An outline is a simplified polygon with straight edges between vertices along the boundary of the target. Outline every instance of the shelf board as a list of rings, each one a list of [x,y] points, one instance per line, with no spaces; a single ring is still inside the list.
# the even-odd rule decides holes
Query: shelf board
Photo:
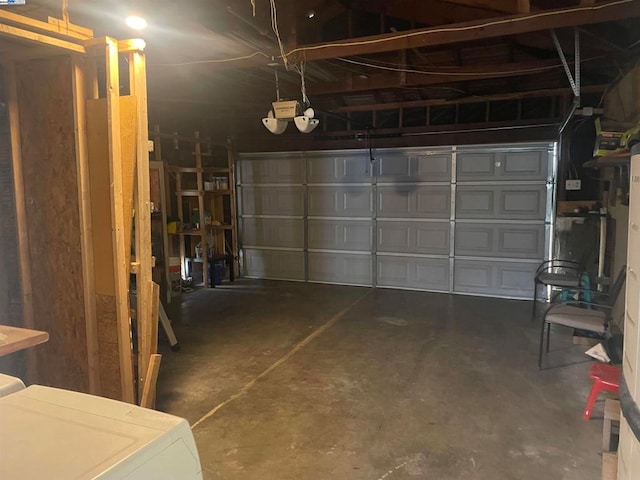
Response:
[[[207,190],[203,192],[206,194],[219,195],[231,195],[231,191],[229,190]]]
[[[202,195],[205,193],[203,191],[195,190],[178,190],[180,191],[176,191],[176,195],[179,196],[197,196]]]
[[[197,173],[202,170],[196,167],[188,167],[170,166],[169,169],[171,172],[186,173]]]
[[[230,173],[229,168],[221,167],[204,167],[200,168],[196,167],[186,167],[170,166],[169,169],[171,172],[184,173]]]
[[[216,230],[231,230],[233,229],[233,225],[228,224],[225,224],[221,225],[209,225],[206,227]]]
[[[630,165],[631,153],[627,150],[617,150],[603,156],[595,158],[584,163],[582,167],[589,167],[594,169],[615,166]]]
[[[178,235],[197,236],[203,236],[207,234],[205,234],[198,230],[187,230],[183,231],[174,233],[169,233],[169,235]]]
[[[203,167],[202,170],[207,173],[230,173],[230,169],[225,167]]]

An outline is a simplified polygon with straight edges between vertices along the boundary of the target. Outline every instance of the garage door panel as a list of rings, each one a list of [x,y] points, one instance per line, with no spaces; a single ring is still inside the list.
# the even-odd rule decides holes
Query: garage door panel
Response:
[[[240,173],[242,184],[251,183],[303,183],[304,179],[304,166],[299,156],[295,158],[255,159],[249,159],[243,158],[241,164]]]
[[[391,221],[378,221],[377,225],[378,229],[378,252],[431,254],[436,255],[441,254],[446,256],[449,252],[450,226],[449,222],[413,222]]]
[[[382,218],[417,218],[448,219],[450,215],[450,186],[404,185],[398,186],[378,186],[378,216]]]
[[[541,181],[547,179],[548,171],[549,155],[547,149],[534,151],[513,151],[501,152],[497,151],[481,152],[460,152],[457,156],[457,181],[461,182],[468,181]]]
[[[526,220],[544,220],[546,213],[546,185],[480,186],[458,185],[456,196],[456,218],[463,219],[491,219],[499,221],[503,219]]]
[[[370,163],[367,149],[320,152],[242,155],[239,168],[242,183],[239,192],[243,243],[251,254],[248,258],[251,272],[267,271],[270,277],[301,279],[322,282],[405,288],[517,298],[530,298],[534,268],[546,255],[547,203],[551,197],[547,184],[551,160],[550,143],[420,148],[378,149],[376,162]],[[277,263],[289,261],[273,252],[300,249],[304,261],[292,272],[279,272]]]
[[[292,187],[248,187],[244,186],[241,192],[243,215],[270,215],[293,216],[302,216],[304,212],[303,191],[302,187],[290,186]]]
[[[372,187],[347,185],[349,186],[322,186],[308,187],[308,216],[339,217],[367,217],[371,218],[373,214],[373,196]]]
[[[308,245],[310,249],[342,250],[359,251],[371,251],[373,244],[373,230],[371,221],[333,220],[326,220],[310,219],[308,222]]]
[[[278,279],[289,280],[304,280],[304,251],[297,252],[279,251],[263,249],[254,249],[244,248],[244,275],[249,277]]]
[[[310,281],[360,285],[372,285],[372,255],[368,254],[359,255],[355,254],[315,252],[308,252],[309,276]]]
[[[377,258],[377,284],[380,286],[406,288],[411,288],[436,291],[447,291],[449,287],[449,260],[445,258],[432,258],[378,255]]]
[[[548,160],[549,156],[548,151],[543,151],[506,152],[504,155],[502,166],[502,176],[510,180],[546,180],[548,173]]]
[[[448,182],[451,177],[451,153],[389,153],[384,152],[378,160],[377,174],[379,183],[392,182]]]
[[[303,248],[304,244],[304,222],[302,219],[270,218],[250,218],[242,218],[242,230],[243,244],[249,246],[292,248]]]
[[[365,154],[347,156],[339,155],[332,155],[307,159],[307,179],[308,183],[355,183],[370,182],[372,176],[371,172],[370,159]]]
[[[524,225],[476,223],[460,223],[456,224],[455,256],[478,256],[532,259],[540,259],[544,257],[545,237],[545,225]]]
[[[533,293],[532,280],[537,267],[536,263],[505,262],[456,259],[454,266],[454,291],[458,293],[473,293],[508,297],[513,298],[523,298],[530,299]]]
[[[496,175],[497,165],[496,153],[487,152],[489,153],[459,153],[457,156],[457,181],[474,180],[481,180],[494,179]]]

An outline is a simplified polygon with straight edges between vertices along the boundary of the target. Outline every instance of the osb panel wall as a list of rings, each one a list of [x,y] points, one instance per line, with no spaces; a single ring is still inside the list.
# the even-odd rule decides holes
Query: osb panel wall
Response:
[[[604,101],[605,117],[623,123],[634,123],[640,121],[640,66],[637,66],[630,71],[614,86],[607,92]]]
[[[8,119],[2,69],[0,66],[0,324],[22,326],[22,309],[20,276],[18,260],[16,220],[14,195],[12,161]],[[25,378],[24,355],[20,353],[0,357],[0,372]]]
[[[37,349],[38,383],[80,391],[88,391],[87,355],[81,257],[80,231],[75,150],[71,63],[69,57],[56,57],[51,59],[30,61],[17,66],[17,79],[27,219],[33,295],[35,328],[49,332],[50,341]]]

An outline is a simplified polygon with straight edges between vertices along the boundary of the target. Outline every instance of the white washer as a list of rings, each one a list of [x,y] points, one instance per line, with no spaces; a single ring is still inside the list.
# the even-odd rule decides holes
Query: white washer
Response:
[[[111,479],[202,480],[200,461],[192,433],[187,421],[177,417],[110,399],[42,386],[31,386],[0,398],[0,479],[27,480],[46,478],[50,480],[91,479]]]

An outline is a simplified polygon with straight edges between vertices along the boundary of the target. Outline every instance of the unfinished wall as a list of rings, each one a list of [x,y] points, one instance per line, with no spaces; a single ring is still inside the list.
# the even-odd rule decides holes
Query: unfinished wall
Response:
[[[44,60],[36,60],[16,65],[25,195],[32,283],[35,328],[49,332],[50,341],[36,349],[38,370],[37,379],[39,383],[81,391],[88,391],[87,357],[80,233],[80,229],[75,148],[71,61],[69,57],[56,57]]]
[[[617,84],[612,87],[606,95],[604,100],[605,118],[625,123],[630,122],[634,123],[640,121],[640,65],[637,65],[620,80]]]
[[[623,123],[634,123],[640,121],[640,66],[637,66],[630,71],[615,85],[608,91],[604,99],[604,117]],[[612,271],[616,274],[627,261],[627,246],[629,207],[617,201],[615,206],[610,208],[610,214],[616,220],[615,247]],[[617,302],[613,317],[616,322],[621,328],[624,324],[624,315],[625,295],[624,289]],[[618,196],[618,191],[611,194]],[[621,168],[629,168],[622,165]]]
[[[11,152],[8,118],[2,68],[0,66],[0,323],[15,326],[22,326],[22,310],[20,276],[18,261],[16,219]],[[21,352],[0,358],[0,372],[18,376],[25,378],[24,356]]]

